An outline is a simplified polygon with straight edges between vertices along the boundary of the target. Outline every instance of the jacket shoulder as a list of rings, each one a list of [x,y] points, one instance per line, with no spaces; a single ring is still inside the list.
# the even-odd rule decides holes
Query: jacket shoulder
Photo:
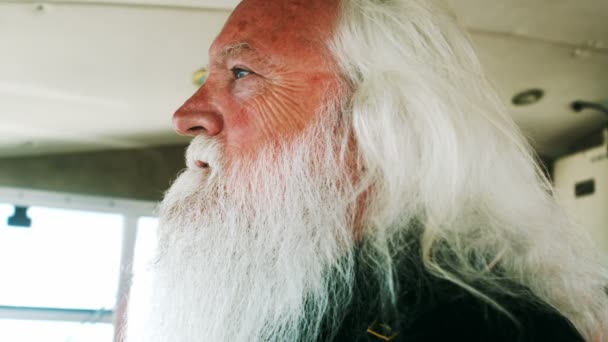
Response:
[[[357,341],[361,342],[384,341],[432,342],[437,341],[502,342],[582,342],[583,339],[569,321],[550,307],[525,298],[515,297],[493,297],[509,314],[501,310],[455,285],[444,281],[425,282],[417,291],[404,291],[399,300],[399,307],[392,311],[394,319],[387,318],[381,307],[368,300],[375,295],[367,293],[359,293],[360,297],[369,299],[361,302],[355,302],[347,316],[334,341]]]

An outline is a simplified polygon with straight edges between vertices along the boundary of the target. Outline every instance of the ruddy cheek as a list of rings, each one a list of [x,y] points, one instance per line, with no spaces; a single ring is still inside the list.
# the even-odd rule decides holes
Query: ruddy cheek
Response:
[[[229,124],[233,133],[234,137],[240,140],[250,134],[251,128],[251,116],[250,109],[246,106],[240,106],[239,108],[234,110],[230,115]]]
[[[228,134],[227,139],[231,145],[244,150],[254,150],[258,147],[267,143],[272,140],[273,132],[276,134],[275,128],[272,123],[267,121],[268,114],[257,102],[249,102],[241,106],[239,110],[233,111],[230,117],[229,124],[231,128]]]
[[[302,92],[298,92],[294,87],[280,86],[274,83],[274,87],[242,87],[233,89],[233,104],[240,109],[230,111],[228,140],[245,148],[254,148],[258,145],[285,139],[301,132],[316,112],[315,106],[310,106],[310,110],[307,110],[309,99],[305,99]],[[244,82],[238,86],[246,84]]]
[[[236,101],[240,103],[245,103],[249,101],[253,98],[259,96],[260,92],[257,86],[256,82],[253,81],[243,80],[243,83],[249,83],[247,84],[239,85],[232,90],[233,94]]]
[[[248,108],[249,115],[251,116],[250,124],[262,140],[268,141],[280,134],[281,128],[280,122],[277,119],[279,115],[277,106],[272,104],[272,100],[265,96],[259,96],[252,100]]]
[[[263,98],[257,99],[257,106],[260,112],[260,120],[264,126],[262,129],[266,136],[274,137],[283,140],[291,136],[297,135],[303,131],[316,113],[316,107],[311,106],[307,106],[306,92],[301,91],[296,87],[277,86],[271,89]]]

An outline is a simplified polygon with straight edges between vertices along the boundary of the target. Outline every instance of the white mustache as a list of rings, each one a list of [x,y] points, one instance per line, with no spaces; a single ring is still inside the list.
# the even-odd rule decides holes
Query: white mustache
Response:
[[[190,170],[200,169],[203,163],[204,164],[214,171],[220,170],[223,168],[222,159],[222,151],[221,144],[217,139],[208,137],[204,135],[199,135],[193,139],[186,151],[186,165]]]

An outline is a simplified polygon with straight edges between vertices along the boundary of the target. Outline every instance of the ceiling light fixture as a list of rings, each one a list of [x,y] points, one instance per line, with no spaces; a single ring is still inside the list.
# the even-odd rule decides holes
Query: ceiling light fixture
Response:
[[[515,95],[512,99],[512,103],[517,106],[521,106],[530,105],[540,101],[544,95],[544,91],[541,89],[535,88],[533,89],[529,89],[521,92]]]
[[[194,84],[197,88],[198,87],[202,86],[205,82],[208,76],[208,70],[205,68],[201,68],[193,73],[192,80],[193,86]]]

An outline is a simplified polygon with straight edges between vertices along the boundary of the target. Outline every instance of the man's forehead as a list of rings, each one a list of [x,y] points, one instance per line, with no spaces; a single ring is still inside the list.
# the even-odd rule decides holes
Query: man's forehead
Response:
[[[309,15],[316,12],[317,15],[321,15],[325,12],[333,8],[337,8],[341,1],[339,0],[242,0],[232,13],[237,13],[241,11],[248,12],[253,12],[266,13],[270,15],[274,15],[280,13],[287,15],[298,14]]]
[[[337,0],[245,0],[240,3],[228,19],[222,31],[215,41],[210,50],[212,54],[225,56],[245,51],[249,52],[256,51],[255,46],[296,43],[303,38],[307,40],[323,40],[332,32],[337,12]]]

